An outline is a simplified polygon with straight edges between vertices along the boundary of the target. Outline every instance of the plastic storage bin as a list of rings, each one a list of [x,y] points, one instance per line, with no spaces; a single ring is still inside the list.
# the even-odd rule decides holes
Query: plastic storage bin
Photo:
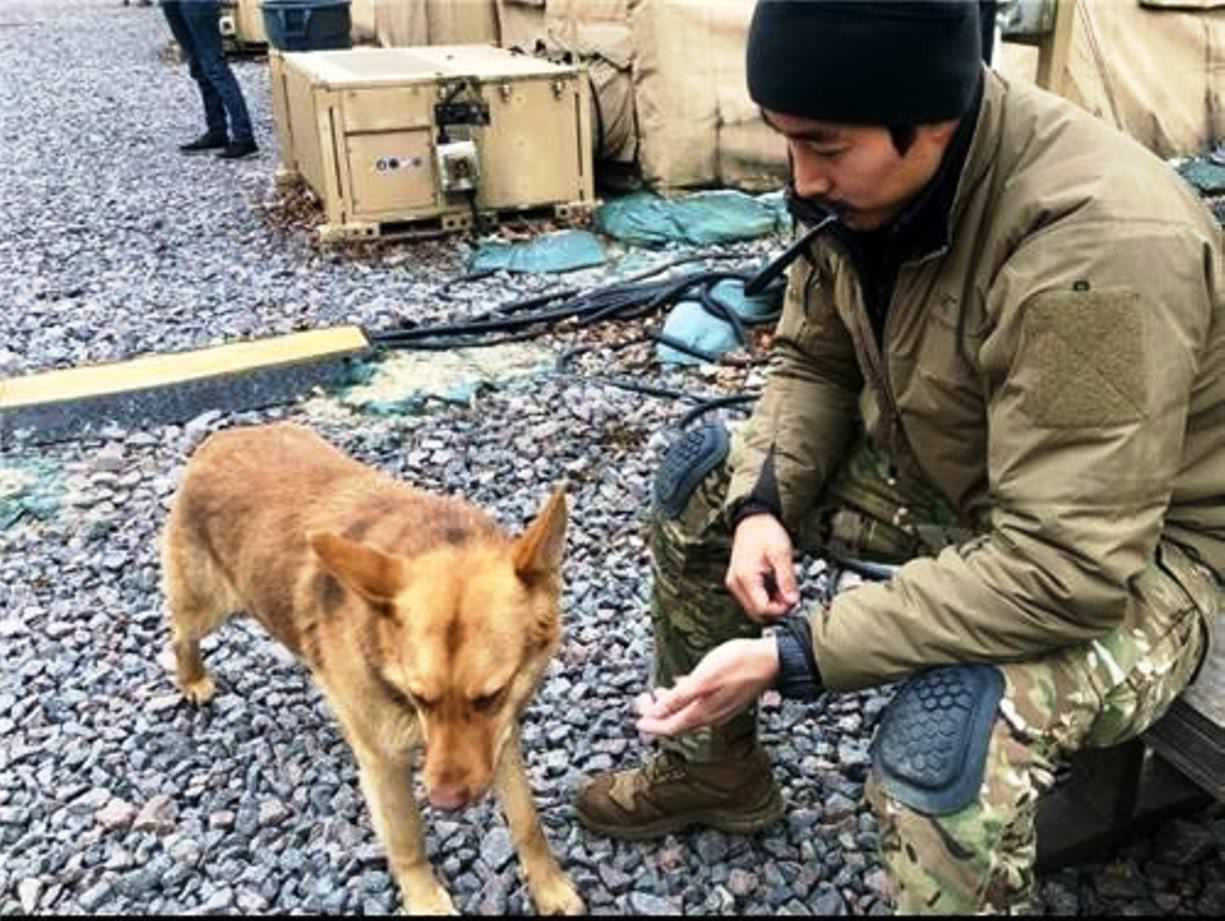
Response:
[[[284,51],[346,50],[352,47],[350,0],[263,0],[262,7],[263,20],[269,43],[272,47]]]

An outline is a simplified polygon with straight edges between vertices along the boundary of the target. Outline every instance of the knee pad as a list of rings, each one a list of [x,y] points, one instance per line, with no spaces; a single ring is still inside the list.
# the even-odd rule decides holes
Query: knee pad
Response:
[[[929,669],[906,681],[886,710],[873,744],[873,767],[885,792],[905,805],[927,815],[947,815],[963,809],[977,798],[983,780],[987,751],[1004,685],[1003,673],[993,665],[963,665]]]
[[[699,482],[727,456],[729,449],[729,435],[724,425],[718,421],[711,421],[688,431],[670,445],[656,474],[653,491],[655,510],[667,518],[679,516]]]

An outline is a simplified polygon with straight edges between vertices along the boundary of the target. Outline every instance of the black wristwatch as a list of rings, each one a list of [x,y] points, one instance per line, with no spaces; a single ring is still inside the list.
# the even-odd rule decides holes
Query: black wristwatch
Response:
[[[819,670],[816,664],[812,649],[811,629],[807,618],[800,614],[790,614],[776,622],[774,635],[778,653],[779,669],[774,688],[784,697],[809,701],[817,698],[824,690]]]

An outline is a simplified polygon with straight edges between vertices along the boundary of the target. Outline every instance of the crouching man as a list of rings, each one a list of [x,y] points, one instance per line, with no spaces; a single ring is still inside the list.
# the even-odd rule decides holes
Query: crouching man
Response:
[[[877,729],[866,795],[879,821],[882,855],[900,912],[1017,911],[1035,907],[1036,801],[1067,757],[1085,747],[1109,747],[1145,731],[1192,680],[1205,653],[1225,571],[1225,324],[1221,230],[1188,184],[1142,146],[1057,96],[1005,79],[982,64],[977,3],[972,0],[759,0],[746,51],[749,93],[789,146],[793,209],[804,224],[838,217],[792,267],[768,384],[750,420],[730,439],[716,426],[695,430],[667,455],[655,486],[652,545],[657,692],[638,701],[641,730],[664,737],[661,752],[637,769],[590,777],[578,791],[577,814],[590,830],[637,841],[697,824],[745,834],[776,821],[784,808],[756,733],[755,699],[767,687],[801,699],[904,680]],[[795,548],[904,564],[890,582],[858,586],[816,610],[796,612]]]

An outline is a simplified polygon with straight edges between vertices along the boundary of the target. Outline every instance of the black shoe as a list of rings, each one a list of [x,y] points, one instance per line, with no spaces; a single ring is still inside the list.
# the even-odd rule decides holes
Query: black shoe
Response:
[[[240,159],[248,157],[257,153],[259,149],[257,144],[252,140],[246,140],[244,141],[233,141],[226,145],[224,149],[216,156],[220,159],[227,160]]]
[[[225,136],[210,132],[206,132],[197,139],[179,146],[180,152],[186,154],[194,154],[227,147],[228,142]]]

